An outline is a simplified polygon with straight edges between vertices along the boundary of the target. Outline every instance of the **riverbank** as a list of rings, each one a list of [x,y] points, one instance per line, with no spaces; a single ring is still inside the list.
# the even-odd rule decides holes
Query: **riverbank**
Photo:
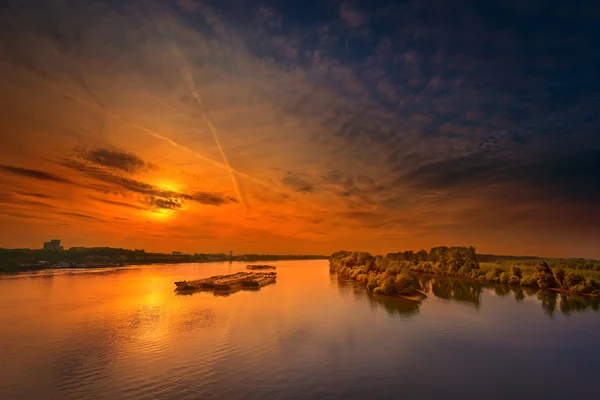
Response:
[[[84,260],[78,253],[76,258],[71,251],[51,252],[44,252],[34,251],[28,254],[29,261],[22,262],[17,258],[12,259],[6,256],[6,252],[0,251],[0,273],[14,273],[40,271],[50,269],[91,268],[110,268],[141,265],[174,264],[221,263],[271,261],[298,260],[312,260],[327,259],[327,256],[311,255],[241,255],[230,258],[226,257],[201,257],[173,258],[168,255],[156,258],[142,257],[138,259],[121,259],[117,256],[109,257],[105,260]],[[268,267],[275,269],[272,265]]]

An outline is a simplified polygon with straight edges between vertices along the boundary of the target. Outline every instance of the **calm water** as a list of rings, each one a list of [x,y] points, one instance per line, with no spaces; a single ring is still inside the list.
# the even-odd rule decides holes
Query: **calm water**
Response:
[[[205,293],[183,296],[173,294],[174,281],[243,270],[244,264],[199,264],[156,266],[87,272],[63,271],[0,277],[0,399],[156,399],[284,399],[319,398],[362,399],[423,398],[573,398],[577,396],[600,396],[600,315],[597,303],[580,299],[512,291],[498,285],[486,288],[454,280],[429,281],[429,297],[421,303],[398,299],[373,297],[348,282],[340,282],[328,272],[327,261],[278,261],[278,282],[257,292],[241,291],[226,297]]]

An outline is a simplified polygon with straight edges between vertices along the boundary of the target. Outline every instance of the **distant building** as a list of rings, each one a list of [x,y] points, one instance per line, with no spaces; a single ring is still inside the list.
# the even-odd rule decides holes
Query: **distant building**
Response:
[[[47,251],[59,251],[63,250],[63,246],[61,246],[61,240],[59,240],[53,239],[55,240],[51,240],[48,242],[44,242],[44,244],[43,249]]]

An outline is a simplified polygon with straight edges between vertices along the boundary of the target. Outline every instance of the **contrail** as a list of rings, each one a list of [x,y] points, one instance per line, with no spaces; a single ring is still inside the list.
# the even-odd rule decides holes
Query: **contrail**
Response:
[[[79,79],[75,79],[79,85],[90,96],[91,100],[76,94],[58,83],[59,79],[49,75],[43,71],[33,68],[21,67],[26,71],[47,85],[51,87],[76,103],[100,110],[108,117],[127,124],[132,127],[156,139],[163,141],[176,148],[188,153],[201,160],[213,166],[220,168],[227,168],[237,194],[245,208],[247,209],[247,204],[240,194],[238,183],[234,175],[242,177],[265,188],[269,188],[281,193],[288,193],[279,185],[273,185],[273,182],[268,182],[231,167],[224,153],[216,132],[215,128],[206,117],[203,107],[202,108],[202,116],[209,127],[225,161],[225,165],[221,162],[215,160],[202,154],[155,131],[140,125],[125,117],[109,110],[94,94],[86,84]],[[315,203],[300,198],[295,200],[296,202],[310,206],[323,211],[329,211],[329,209]],[[187,115],[169,106],[170,111],[175,111],[182,115]],[[199,95],[196,99],[202,107],[202,104]],[[165,37],[159,29],[159,32],[164,40],[168,43]],[[180,53],[178,47],[174,50]],[[162,106],[168,106],[161,101]]]
[[[205,162],[213,166],[220,168],[225,168],[222,162],[217,161],[173,140],[172,139],[136,123],[124,117],[109,110],[99,102],[92,97],[92,100],[86,99],[57,84],[55,80],[37,74],[33,74],[44,83],[61,93],[66,97],[79,104],[99,110],[109,117],[127,124],[132,127],[152,137],[165,142],[178,149],[188,153]],[[270,183],[254,177],[243,172],[231,168],[230,171],[248,180],[264,187],[274,189],[277,191],[286,193],[285,191],[275,187]],[[303,199],[297,199],[298,202],[317,208],[323,211],[329,211],[327,208]]]
[[[170,46],[175,54],[178,67],[184,81],[200,107],[201,116],[203,120],[209,128],[212,134],[214,140],[221,154],[224,163],[227,169],[235,191],[237,196],[246,210],[248,208],[245,200],[241,193],[236,177],[222,146],[217,132],[216,128],[209,119],[205,111],[205,108],[199,93],[196,87],[194,79],[189,69],[184,57],[179,48],[174,42],[169,41]]]
[[[173,140],[150,129],[144,127],[128,119],[109,110],[95,100],[90,101],[75,94],[61,86],[46,80],[46,83],[61,92],[67,97],[77,103],[91,107],[97,108],[104,112],[107,116],[125,123],[155,138],[168,143],[174,147],[192,154],[198,158],[216,167],[222,168],[223,164],[217,161],[203,155]],[[247,175],[236,171],[240,175],[247,177]]]

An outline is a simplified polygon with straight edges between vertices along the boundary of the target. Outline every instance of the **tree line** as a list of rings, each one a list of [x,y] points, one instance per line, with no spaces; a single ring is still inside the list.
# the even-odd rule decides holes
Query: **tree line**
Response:
[[[369,253],[341,251],[332,254],[329,260],[330,271],[362,283],[369,291],[377,294],[398,295],[414,295],[424,288],[414,273],[425,273],[473,279],[485,282],[493,282],[516,286],[558,290],[589,295],[600,295],[600,283],[595,279],[581,275],[576,270],[559,267],[553,269],[546,260],[537,260],[534,271],[523,271],[519,266],[513,265],[509,268],[503,268],[499,265],[490,269],[481,269],[474,247],[453,247],[441,246],[433,248],[429,251],[423,250],[417,252],[409,251],[390,253],[385,256],[373,256]]]

